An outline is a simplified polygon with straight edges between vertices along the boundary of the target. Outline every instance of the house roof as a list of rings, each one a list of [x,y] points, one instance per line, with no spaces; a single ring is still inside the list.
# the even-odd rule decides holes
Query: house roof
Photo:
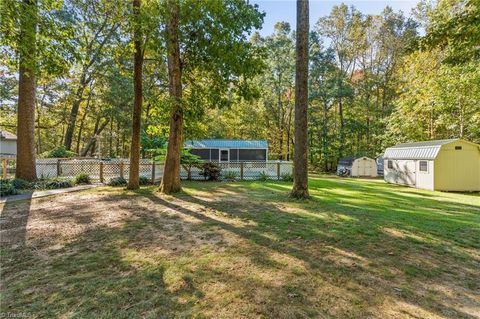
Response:
[[[14,134],[7,131],[0,130],[0,138],[4,140],[17,140],[17,136]]]
[[[444,140],[437,140],[425,141],[410,143],[405,143],[396,145],[386,149],[384,156],[384,158],[407,159],[435,159],[443,145],[449,144],[461,140],[459,139],[446,139]]]
[[[186,148],[208,148],[206,149],[215,148],[241,149],[268,149],[268,142],[265,140],[249,140],[227,139],[202,139],[200,140],[188,140],[184,143]]]

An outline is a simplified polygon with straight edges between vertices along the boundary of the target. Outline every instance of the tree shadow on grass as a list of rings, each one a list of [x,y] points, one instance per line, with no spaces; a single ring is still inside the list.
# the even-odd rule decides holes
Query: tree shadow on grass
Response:
[[[377,317],[385,299],[396,300],[412,306],[409,315],[414,315],[415,309],[421,308],[432,314],[455,318],[475,318],[457,306],[461,300],[477,308],[478,302],[466,295],[459,301],[458,295],[440,291],[428,292],[425,287],[430,285],[446,287],[454,281],[470,280],[458,283],[465,291],[474,292],[478,287],[478,271],[456,251],[441,251],[442,242],[449,243],[447,236],[440,237],[441,242],[421,242],[406,238],[398,238],[383,230],[384,225],[401,230],[431,231],[435,226],[435,219],[421,225],[403,220],[392,222],[388,219],[400,212],[393,211],[384,219],[374,219],[382,211],[362,209],[358,203],[326,204],[319,200],[292,203],[280,199],[286,196],[285,186],[265,194],[262,184],[253,189],[246,184],[219,184],[204,191],[205,197],[183,193],[172,197],[158,196],[145,191],[110,194],[96,199],[103,211],[97,211],[96,203],[78,200],[57,213],[42,215],[42,223],[67,223],[62,214],[70,214],[73,224],[96,220],[96,215],[118,210],[129,214],[119,223],[88,228],[62,247],[39,254],[29,247],[3,251],[2,308],[34,313],[41,317],[167,318],[193,316],[198,312],[221,316],[211,311],[213,307],[220,312],[233,304],[244,312],[225,312],[226,316],[258,316],[282,318],[330,316],[339,318],[356,317]],[[248,243],[227,245],[226,252],[214,251],[228,233]],[[220,296],[214,301],[205,298],[209,285],[221,285]],[[209,240],[198,240],[210,232],[215,232],[218,240],[206,245]],[[171,286],[171,271],[177,273],[176,285]],[[263,280],[266,275],[279,276],[278,280]],[[234,272],[231,267],[245,267],[244,272]],[[175,250],[175,243],[190,247]],[[41,239],[32,238],[32,246]],[[252,263],[245,266],[245,257]],[[287,272],[281,267],[291,267]],[[456,235],[452,228],[449,235]]]
[[[169,267],[168,263],[160,259],[151,258],[144,250],[135,248],[135,231],[140,223],[139,219],[125,222],[120,228],[98,227],[87,231],[73,241],[56,250],[40,253],[28,247],[3,250],[2,275],[2,301],[1,308],[12,313],[25,313],[44,318],[64,317],[87,318],[172,318],[178,315],[186,317],[192,316],[192,307],[204,295],[188,277],[182,278],[177,284],[175,291],[171,291],[165,281],[165,271]]]
[[[218,200],[206,201],[196,196],[181,194],[175,198],[236,218],[251,219],[254,223],[244,227],[238,227],[218,219],[214,219],[199,211],[188,208],[184,205],[168,202],[157,196],[150,197],[157,204],[171,208],[183,214],[193,216],[207,223],[214,224],[247,240],[262,247],[298,258],[308,263],[310,268],[321,273],[332,273],[344,277],[364,288],[371,286],[364,293],[360,292],[357,296],[369,301],[372,283],[378,283],[376,294],[392,297],[441,315],[447,315],[459,318],[475,318],[452,305],[459,303],[456,298],[444,294],[438,299],[424,298],[425,287],[431,284],[445,285],[444,278],[454,269],[470,279],[466,282],[458,284],[474,290],[478,285],[475,280],[479,274],[475,262],[468,262],[464,257],[460,263],[456,258],[460,255],[455,251],[441,251],[444,243],[426,242],[415,242],[408,238],[396,238],[382,230],[383,225],[389,225],[388,221],[375,221],[362,219],[361,215],[355,214],[356,218],[345,220],[341,218],[336,222],[331,223],[310,217],[306,214],[291,214],[266,201],[250,203],[245,201],[231,202],[220,196]],[[324,246],[368,260],[365,265],[358,267],[335,262],[323,258],[322,253],[315,250]],[[406,288],[400,293],[393,289],[391,281],[398,273],[402,279],[398,283],[414,279],[417,283],[408,285],[419,289]],[[353,208],[340,205],[338,211],[334,210],[329,213],[346,213]],[[393,225],[408,228],[412,225],[412,221],[404,220]],[[425,232],[430,232],[430,225],[423,225],[416,228]],[[463,296],[467,303],[477,304],[473,299]],[[389,257],[387,249],[393,249],[395,257]],[[444,242],[449,242],[449,236],[439,238]],[[390,212],[394,214],[406,213],[398,210]],[[421,259],[431,254],[428,262]],[[398,197],[399,195],[384,194],[384,196]],[[219,195],[220,191],[213,192],[212,196]],[[464,205],[473,210],[474,206]],[[237,192],[240,186],[235,186]],[[365,279],[369,282],[366,286]]]
[[[23,246],[26,242],[28,218],[29,219],[32,196],[33,192],[25,194],[26,199],[21,200],[14,200],[11,198],[7,198],[5,202],[0,203],[1,208],[0,219],[0,244],[2,248],[7,247],[12,245],[17,246]]]

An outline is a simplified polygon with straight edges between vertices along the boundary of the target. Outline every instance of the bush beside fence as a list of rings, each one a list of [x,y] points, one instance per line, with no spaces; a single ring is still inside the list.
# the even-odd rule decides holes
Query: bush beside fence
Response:
[[[92,180],[96,182],[108,183],[112,178],[119,177],[123,177],[128,180],[129,170],[129,159],[123,159],[101,160],[97,159],[37,159],[36,163],[37,175],[38,178],[55,178],[60,177],[70,179],[74,178],[80,174],[88,174]],[[279,180],[292,173],[293,162],[273,161],[271,162],[238,162],[216,163],[221,169],[221,179],[236,180],[251,180],[264,179]],[[156,162],[144,159],[140,161],[140,175],[150,179],[152,183],[156,183],[160,181],[164,170],[164,164],[160,162]],[[2,178],[10,178],[14,176],[15,159],[2,159]],[[201,169],[196,167],[192,167],[191,172],[191,180],[202,180],[205,178],[200,175]],[[180,175],[182,179],[187,179],[188,175],[186,170],[182,167]]]

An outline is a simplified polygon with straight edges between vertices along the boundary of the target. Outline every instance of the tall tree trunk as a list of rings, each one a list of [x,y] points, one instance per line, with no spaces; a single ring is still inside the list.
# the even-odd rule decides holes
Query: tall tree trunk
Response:
[[[297,22],[296,45],[296,71],[295,94],[295,123],[294,164],[294,184],[290,195],[295,198],[309,198],[308,185],[308,151],[307,130],[308,120],[307,116],[308,102],[308,46],[309,24],[309,5],[308,0],[297,0]]]
[[[83,94],[85,89],[88,84],[86,77],[86,71],[83,71],[79,86],[77,89],[74,102],[73,101],[72,107],[69,118],[67,129],[65,133],[64,146],[67,150],[71,149],[77,117],[80,106],[83,99]]]
[[[35,0],[24,0],[22,7],[23,11],[20,16],[21,22],[20,26],[21,30],[19,48],[19,54],[20,58],[19,65],[19,85],[18,106],[17,145],[16,177],[28,180],[36,179],[35,137],[35,110],[36,88],[35,72],[36,62],[36,38],[37,16],[37,5]]]
[[[178,33],[179,15],[179,5],[178,0],[171,0],[167,2],[167,8],[170,10],[166,28],[167,34],[168,67],[169,81],[169,92],[171,99],[171,108],[170,129],[167,152],[162,181],[160,187],[160,191],[167,194],[177,192],[181,190],[180,177],[180,161],[182,145],[183,115],[181,78],[182,76]]]
[[[288,102],[289,106],[288,107],[289,111],[288,115],[287,128],[287,135],[286,156],[286,160],[289,161],[290,161],[290,149],[291,141],[290,143],[291,135],[291,129],[292,113],[293,109],[290,105],[290,102]]]
[[[91,155],[93,158],[97,138],[102,132],[108,124],[110,120],[111,119],[107,118],[104,123],[103,123],[99,126],[100,119],[98,119],[95,125],[94,131],[93,135],[90,140],[81,152],[79,156],[84,157],[89,153],[87,152],[91,151]]]
[[[78,134],[77,141],[76,149],[76,153],[79,154],[81,146],[81,142],[83,130],[85,123],[86,116],[87,116],[90,105],[91,97],[91,91],[88,97],[87,102],[84,113],[81,120]]]
[[[134,102],[133,109],[132,132],[132,139],[131,144],[129,178],[127,188],[133,190],[139,188],[139,172],[140,150],[140,138],[141,120],[142,98],[142,68],[143,64],[142,39],[140,21],[140,0],[133,0],[134,28],[134,45],[135,49],[134,60]]]

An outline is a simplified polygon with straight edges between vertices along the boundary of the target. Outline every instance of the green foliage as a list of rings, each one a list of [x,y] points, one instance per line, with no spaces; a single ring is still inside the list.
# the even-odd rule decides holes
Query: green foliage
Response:
[[[195,167],[200,168],[204,161],[200,159],[200,157],[191,153],[189,149],[182,149],[182,152],[180,162],[182,166],[187,172],[187,179],[191,181],[191,171],[193,167]]]
[[[123,186],[127,184],[127,180],[123,177],[122,177],[118,176],[120,177],[115,177],[111,179],[108,183],[109,186]]]
[[[269,179],[269,175],[264,171],[263,171],[258,175],[257,179],[260,181],[267,181]]]
[[[58,147],[57,147],[49,151],[45,152],[41,155],[41,157],[48,158],[69,158],[73,157],[77,155],[76,153],[72,151],[66,150],[66,149],[63,145]]]
[[[152,183],[151,179],[145,176],[139,176],[139,185],[148,185],[152,184]]]
[[[283,173],[281,176],[281,180],[288,182],[293,182],[293,175],[290,173]]]
[[[237,172],[229,170],[225,171],[223,171],[222,174],[223,178],[228,181],[234,181],[236,180],[238,176]]]
[[[73,184],[72,182],[67,180],[54,179],[52,180],[45,181],[44,188],[49,189],[53,189],[68,188],[73,186]]]
[[[31,188],[31,184],[30,182],[19,178],[16,178],[12,180],[11,181],[12,186],[16,189],[23,190],[23,189],[27,189]]]
[[[210,162],[205,162],[201,167],[201,171],[199,174],[202,176],[204,176],[205,180],[213,181],[217,181],[219,179],[221,172],[221,168],[216,163]]]
[[[165,149],[166,147],[166,138],[155,135],[148,135],[144,130],[141,135],[141,153],[144,154],[151,153],[155,154],[155,151],[159,149]]]
[[[480,2],[477,0],[440,0],[435,8],[431,9],[428,13],[427,34],[421,40],[422,47],[427,49],[438,48],[442,49],[445,53],[445,61],[451,64],[459,64],[480,59],[480,51],[479,47],[480,39]]]
[[[75,177],[75,184],[79,185],[82,184],[91,184],[91,179],[89,175],[84,173],[81,173]]]
[[[4,179],[0,179],[0,194],[1,196],[16,195],[18,192],[16,188],[12,184],[10,180]]]
[[[480,98],[480,67],[478,63],[467,63],[460,65],[453,65],[442,63],[442,52],[437,49],[429,51],[416,51],[406,58],[406,62],[401,74],[403,81],[399,83],[399,89],[401,93],[396,101],[396,108],[389,120],[389,126],[387,143],[392,144],[399,141],[408,141],[451,138],[452,137],[462,137],[474,142],[480,142],[480,106],[478,102]]]

